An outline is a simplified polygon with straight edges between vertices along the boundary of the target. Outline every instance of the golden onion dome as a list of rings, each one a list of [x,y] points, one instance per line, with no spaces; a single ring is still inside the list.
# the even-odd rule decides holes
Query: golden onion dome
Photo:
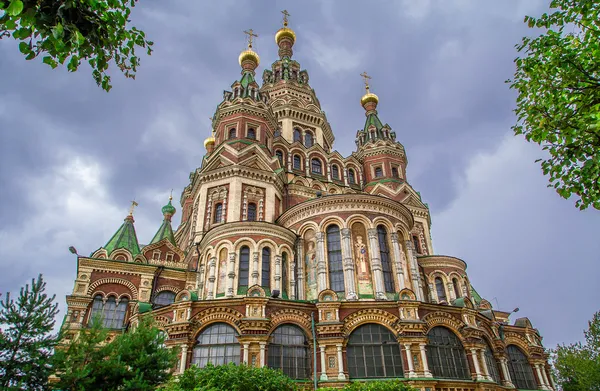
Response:
[[[258,54],[249,48],[249,49],[246,50],[241,52],[239,57],[239,61],[240,67],[244,61],[249,60],[250,60],[256,63],[258,67],[260,60],[260,59]]]
[[[212,136],[207,137],[204,142],[204,146],[206,149],[208,145],[211,144],[215,144],[215,137],[211,135]]]
[[[361,99],[361,104],[363,107],[366,103],[370,102],[374,102],[376,104],[378,103],[379,99],[377,95],[373,93],[369,92],[368,91]]]
[[[276,32],[275,39],[276,43],[279,44],[280,40],[285,37],[289,37],[292,41],[292,45],[294,43],[296,39],[296,35],[294,31],[291,29],[287,27],[283,27]]]

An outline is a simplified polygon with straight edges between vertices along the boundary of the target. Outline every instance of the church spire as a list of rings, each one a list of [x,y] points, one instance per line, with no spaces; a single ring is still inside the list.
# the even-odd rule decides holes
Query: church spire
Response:
[[[356,143],[358,147],[372,141],[383,140],[388,140],[395,141],[396,135],[387,124],[384,125],[379,118],[377,110],[376,110],[379,100],[378,96],[370,91],[369,79],[373,78],[364,72],[359,75],[364,79],[366,93],[361,97],[361,105],[365,110],[366,120],[363,129],[358,131],[356,137]]]
[[[247,41],[248,39],[247,49],[241,52],[239,58],[239,63],[242,68],[242,74],[249,73],[253,75],[255,70],[258,66],[260,62],[260,59],[257,53],[252,49],[253,39],[258,37],[258,35],[254,33],[253,29],[243,31],[248,36]]]
[[[296,36],[294,31],[288,27],[288,18],[290,15],[286,10],[280,11],[283,15],[283,27],[277,31],[275,36],[275,40],[279,48],[278,53],[281,59],[286,57],[291,58],[293,54],[292,48],[296,40]]]
[[[126,249],[134,256],[140,253],[140,249],[134,226],[134,220],[133,216],[134,208],[139,205],[136,201],[132,201],[128,216],[124,220],[124,222],[117,231],[110,239],[104,247],[106,249],[108,257],[114,251],[118,249]]]
[[[176,209],[172,204],[172,196],[169,197],[168,204],[162,207],[162,211],[164,218],[163,222],[149,244],[153,244],[158,242],[166,238],[168,240],[174,245],[176,246],[174,235],[171,224],[171,220],[172,216],[176,213]]]

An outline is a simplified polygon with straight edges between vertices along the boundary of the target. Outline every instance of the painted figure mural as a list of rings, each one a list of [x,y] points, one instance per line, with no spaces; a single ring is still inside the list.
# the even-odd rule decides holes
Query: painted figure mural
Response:
[[[218,275],[217,290],[217,294],[224,294],[225,290],[227,270],[227,254],[228,254],[226,249],[222,249],[219,254]]]
[[[359,295],[373,295],[373,291],[371,274],[370,261],[367,245],[365,242],[366,232],[364,225],[361,223],[354,223],[352,226],[352,240],[354,255],[354,259],[356,266],[356,272],[358,283],[358,291]]]
[[[316,242],[315,235],[313,230],[309,230],[305,235],[305,257],[306,281],[306,300],[315,300],[317,297],[317,270],[316,247]]]

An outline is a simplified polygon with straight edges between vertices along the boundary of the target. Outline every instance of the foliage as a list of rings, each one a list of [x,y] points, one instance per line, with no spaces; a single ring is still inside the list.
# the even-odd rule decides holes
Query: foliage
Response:
[[[128,29],[129,15],[138,0],[0,0],[0,38],[11,37],[20,42],[18,48],[28,61],[44,54],[42,62],[54,68],[66,62],[68,71],[75,72],[84,60],[91,66],[93,78],[107,92],[112,88],[107,70],[111,61],[129,78],[134,78],[140,61],[135,52],[136,46],[145,49],[150,56],[153,42],[146,40],[144,32],[133,27]]]
[[[342,389],[345,391],[416,391],[415,389],[400,380],[385,380],[381,381],[353,382],[348,384]],[[319,388],[318,391],[339,391],[339,389],[331,388]]]
[[[63,349],[56,352],[55,359],[55,368],[58,379],[56,389],[78,391],[100,389],[108,391],[115,390],[128,390],[145,391],[155,390],[157,386],[169,380],[171,375],[169,371],[175,364],[178,351],[164,347],[164,335],[155,326],[151,317],[144,317],[134,330],[119,335],[108,343],[104,343],[109,335],[109,331],[102,328],[101,322],[97,319],[93,321],[91,327],[82,330],[78,338],[72,341]]]
[[[591,206],[600,210],[600,11],[600,3],[596,0],[552,0],[550,5],[552,13],[536,18],[529,16],[524,18],[529,27],[544,29],[544,33],[535,38],[525,37],[516,47],[523,56],[515,59],[516,71],[513,79],[506,82],[518,92],[516,113],[518,120],[513,129],[516,135],[522,134],[526,139],[542,146],[549,154],[548,158],[539,160],[544,174],[549,176],[549,187],[554,187],[559,195],[567,199],[574,195],[579,197],[575,205],[581,209]]]
[[[589,324],[589,329],[584,332],[586,344],[579,343],[568,345],[559,345],[553,353],[553,358],[558,380],[564,391],[600,391],[600,312],[596,312]]]
[[[58,312],[57,304],[53,302],[56,296],[48,297],[45,292],[46,285],[41,274],[36,280],[32,279],[31,286],[27,284],[22,288],[16,301],[11,298],[8,292],[0,305],[0,389],[5,390],[47,390],[47,382],[51,369],[50,363],[53,348],[57,343],[59,336],[50,334],[55,324],[54,318]]]
[[[162,391],[278,391],[295,391],[298,389],[295,382],[280,371],[265,367],[261,368],[252,367],[244,365],[236,365],[231,363],[227,365],[214,366],[210,364],[201,369],[195,366],[188,368],[184,373],[161,388]]]

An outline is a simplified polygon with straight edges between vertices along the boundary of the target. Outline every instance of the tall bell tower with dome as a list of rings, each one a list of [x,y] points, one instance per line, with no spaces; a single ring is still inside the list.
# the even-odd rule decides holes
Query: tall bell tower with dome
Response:
[[[177,374],[194,365],[233,363],[278,368],[291,377],[310,385],[315,378],[321,386],[341,387],[351,381],[400,378],[420,390],[554,390],[541,335],[524,316],[511,322],[509,313],[496,309],[473,288],[464,259],[434,253],[430,234],[431,220],[429,208],[408,181],[406,152],[392,128],[379,119],[379,98],[371,91],[370,76],[363,72],[366,92],[359,101],[366,115],[365,123],[356,133],[356,150],[346,157],[334,150],[334,133],[309,82],[309,74],[292,55],[297,36],[289,25],[289,13],[283,10],[283,26],[274,34],[279,57],[262,71],[262,85],[255,80],[260,58],[253,48],[256,31],[247,29],[248,45],[237,57],[242,73],[225,92],[213,115],[200,166],[195,168],[180,196],[181,220],[175,231],[170,224],[177,211],[171,200],[162,208],[162,222],[148,245],[139,244],[132,210],[115,234],[89,256],[79,256],[73,292],[67,297],[68,311],[63,327],[67,339],[72,339],[97,314],[113,335],[125,331],[143,315],[152,316],[168,336],[167,345],[181,347]]]

